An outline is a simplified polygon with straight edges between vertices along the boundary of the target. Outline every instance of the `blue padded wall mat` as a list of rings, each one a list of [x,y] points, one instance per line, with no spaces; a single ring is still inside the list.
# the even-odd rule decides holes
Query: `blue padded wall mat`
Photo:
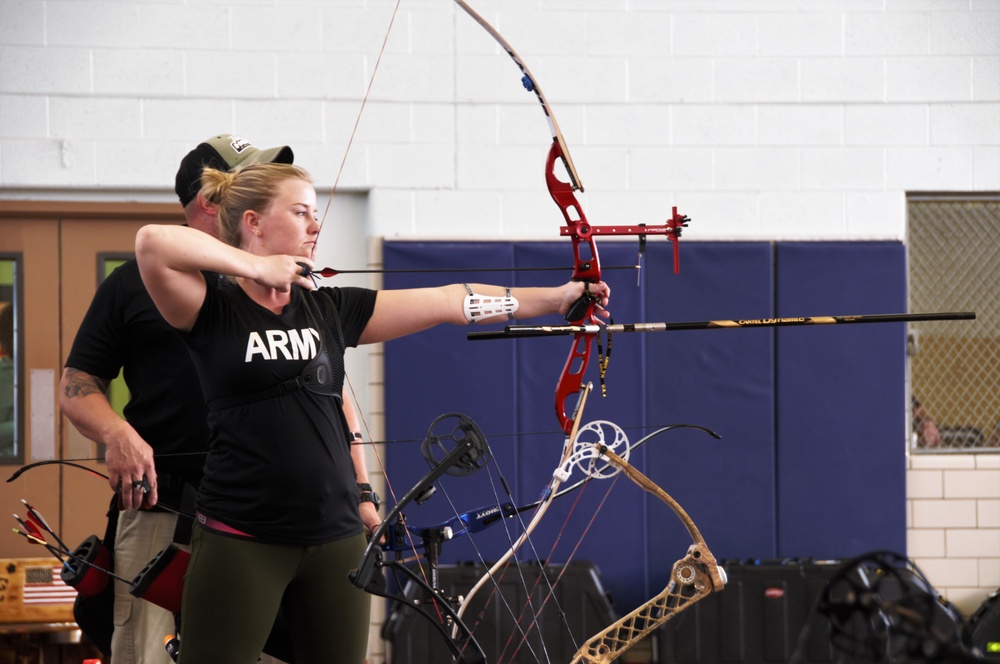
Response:
[[[410,523],[433,524],[500,498],[520,505],[535,501],[548,483],[560,455],[564,438],[555,417],[554,392],[571,345],[571,337],[467,342],[466,332],[485,328],[444,326],[385,344],[387,440],[422,439],[431,420],[444,412],[459,411],[471,416],[486,433],[500,468],[487,468],[468,478],[445,478],[448,497],[436,496],[409,514]],[[520,560],[591,560],[599,566],[605,584],[615,586],[615,595],[624,602],[642,602],[643,578],[633,570],[646,567],[642,493],[629,487],[609,492],[612,482],[594,482],[553,502],[541,525],[519,554]],[[387,242],[384,247],[385,269],[453,268],[471,265],[487,268],[567,265],[563,272],[475,272],[447,274],[386,274],[386,288],[410,287],[464,281],[520,286],[561,284],[570,273],[566,243],[429,243]],[[607,399],[600,398],[595,358],[586,376],[596,384],[583,417],[584,422],[604,418],[634,426],[641,426],[644,407],[642,396],[643,357],[631,346],[640,340],[615,337]],[[517,535],[521,524],[508,521],[509,533],[500,524],[474,537],[457,539],[443,545],[442,563],[468,560],[497,558]],[[387,452],[387,473],[396,493],[401,495],[430,468],[420,457],[417,442],[392,442]],[[634,270],[608,270],[606,278],[613,288],[616,307],[637,312],[642,304]],[[601,258],[604,265],[635,265],[636,251],[634,244],[603,243]],[[504,497],[501,473],[511,490],[511,498]],[[537,320],[560,324],[558,315]],[[608,533],[614,533],[616,547],[608,547]],[[588,528],[592,534],[572,550]],[[640,437],[645,431],[640,428],[628,433]],[[525,523],[533,516],[529,511],[522,516]],[[569,483],[582,477],[577,470]]]
[[[625,479],[589,481],[581,491],[554,501],[541,524],[539,557],[560,562],[568,559],[593,561],[599,567],[605,587],[612,588],[618,609],[635,606],[647,597],[644,579],[635,571],[649,567],[643,518],[644,493]],[[616,335],[612,340],[612,349],[606,377],[607,397],[600,396],[597,343],[585,378],[594,385],[581,418],[583,425],[607,419],[624,428],[630,442],[649,432],[643,397],[644,356],[637,335]],[[521,379],[519,410],[520,423],[526,431],[552,431],[557,428],[554,400],[557,379],[565,366],[573,338],[569,337],[517,340],[518,366]],[[528,499],[537,500],[539,490],[549,482],[564,441],[558,432],[536,441],[526,441],[522,449],[525,490]],[[604,279],[612,288],[611,314],[618,320],[629,321],[641,310],[643,288],[637,287],[635,270],[604,270]],[[522,265],[564,265],[569,254],[565,243],[519,244]],[[636,243],[601,242],[600,260],[603,266],[635,265]],[[541,283],[556,284],[569,273],[546,274]],[[642,467],[646,445],[633,460]],[[580,471],[574,470],[570,483],[582,478]],[[570,416],[576,399],[570,399],[566,406]],[[584,439],[596,442],[599,430]],[[552,548],[558,536],[560,547]]]
[[[777,488],[779,535],[778,556],[849,557],[874,549],[906,551],[905,484],[905,323],[780,328],[777,335]],[[844,315],[907,312],[905,247],[900,242],[802,242],[777,245],[776,296],[777,316]]]
[[[582,421],[606,419],[621,425],[632,442],[665,424],[690,423],[709,427],[724,437],[717,441],[696,430],[675,430],[656,437],[633,455],[632,461],[685,507],[719,558],[833,557],[878,547],[905,550],[902,352],[905,346],[900,325],[856,325],[806,328],[717,330],[615,335],[607,378],[608,398],[601,398],[595,356],[586,377],[596,384]],[[444,478],[439,495],[407,513],[411,524],[433,524],[499,500],[522,504],[536,500],[550,477],[562,445],[553,407],[555,384],[570,347],[569,337],[468,342],[465,334],[476,327],[444,326],[385,344],[387,437],[386,470],[393,489],[400,496],[429,470],[418,449],[432,419],[455,410],[471,416],[488,436],[497,464],[466,478]],[[899,243],[690,242],[682,246],[680,275],[673,275],[670,245],[650,242],[639,286],[633,269],[604,272],[614,291],[611,310],[617,322],[700,320],[818,314],[896,312],[905,310],[905,263]],[[519,559],[595,561],[619,611],[627,611],[662,588],[671,564],[687,549],[687,534],[667,507],[624,479],[594,483],[555,502]],[[467,281],[519,286],[559,284],[569,275],[566,242],[385,242],[386,269],[479,268],[454,274],[386,274],[387,289]],[[442,563],[499,557],[521,526],[510,522],[510,532],[497,525],[471,539],[462,537],[443,545]],[[633,265],[636,261],[636,243],[601,242],[602,265]],[[566,272],[507,272],[511,267],[561,266]],[[584,530],[590,535],[573,551]]]
[[[672,432],[649,448],[646,473],[682,505],[696,523],[717,558],[772,556],[775,552],[773,350],[773,330],[764,328],[677,331],[647,335],[647,388],[645,396],[652,418],[663,423],[687,422],[708,427],[723,437],[719,441],[695,432]],[[659,286],[647,288],[647,320],[672,322],[763,317],[772,312],[772,246],[767,243],[691,243],[682,246],[680,274],[670,274],[670,250],[660,244],[652,248],[651,264],[663,264],[662,275],[649,278]],[[651,551],[675,561],[689,544],[689,537],[664,506],[650,506],[649,525]],[[661,563],[656,571],[661,589],[670,567]]]
[[[489,468],[467,477],[447,477],[438,484],[443,490],[421,506],[411,507],[407,513],[411,525],[434,525],[475,507],[498,503],[493,488],[500,473],[509,480],[516,499],[519,483],[519,447],[516,432],[515,346],[502,342],[471,343],[465,339],[470,327],[446,325],[385,343],[386,452],[386,472],[391,491],[401,498],[431,467],[420,454],[420,443],[424,440],[432,421],[444,414],[456,412],[470,416],[490,438],[498,468]],[[472,265],[489,270],[514,266],[514,246],[508,243],[386,242],[384,248],[384,266],[391,270],[457,269]],[[510,272],[471,271],[451,274],[389,273],[383,279],[387,289],[435,286],[455,282],[510,283]],[[505,550],[506,538],[502,526],[495,526],[472,541],[465,536],[443,545],[442,563],[479,559],[474,545],[488,552]],[[395,502],[390,494],[386,502],[390,508]],[[500,502],[508,500],[498,487]]]

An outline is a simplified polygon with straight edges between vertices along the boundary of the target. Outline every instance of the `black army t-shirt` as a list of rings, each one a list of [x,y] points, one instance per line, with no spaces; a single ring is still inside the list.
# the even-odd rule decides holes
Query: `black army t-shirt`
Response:
[[[319,289],[330,295],[339,313],[340,334],[333,330],[336,324],[324,322],[323,308],[330,309],[322,293],[293,287],[291,301],[279,315],[255,303],[233,282],[217,289],[210,288],[194,328],[187,337],[208,403],[232,403],[234,397],[247,396],[250,402],[209,410],[210,448],[198,499],[199,512],[264,541],[311,546],[355,535],[363,530],[357,508],[356,479],[339,398],[343,379],[343,346],[354,347],[373,311],[377,292],[361,288]],[[327,390],[294,389],[276,395],[273,387],[302,374],[321,350],[328,347],[332,382]]]

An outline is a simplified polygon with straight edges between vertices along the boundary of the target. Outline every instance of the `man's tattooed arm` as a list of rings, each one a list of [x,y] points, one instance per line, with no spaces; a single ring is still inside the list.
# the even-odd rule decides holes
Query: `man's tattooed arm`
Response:
[[[64,399],[70,399],[88,396],[94,394],[106,394],[110,384],[109,380],[99,378],[83,371],[69,367],[67,367],[64,373],[62,394]]]
[[[60,384],[60,410],[83,436],[104,446],[109,484],[113,490],[121,490],[122,501],[121,506],[125,509],[138,509],[144,500],[150,506],[157,502],[156,475],[152,448],[135,430],[132,426],[113,409],[106,394],[110,381],[67,366],[63,373]],[[131,492],[131,487],[137,478],[146,478],[148,485],[148,493]]]
[[[71,367],[66,367],[61,377],[59,395],[59,406],[61,411],[82,435],[98,443],[106,445],[116,434],[116,430],[126,423],[113,409],[106,394],[110,381]]]

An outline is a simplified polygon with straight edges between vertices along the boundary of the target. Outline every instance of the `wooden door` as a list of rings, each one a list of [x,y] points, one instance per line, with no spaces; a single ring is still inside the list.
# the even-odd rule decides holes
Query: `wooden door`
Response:
[[[143,224],[181,222],[183,210],[176,204],[136,204],[33,202],[0,201],[0,253],[18,253],[23,260],[23,336],[25,385],[23,456],[0,467],[4,480],[21,465],[49,458],[72,460],[102,473],[106,471],[98,445],[80,435],[70,423],[58,414],[58,381],[79,325],[104,274],[105,260],[133,254],[135,233]],[[0,510],[23,514],[22,497],[38,509],[71,549],[93,533],[103,537],[106,511],[112,492],[106,480],[81,470],[59,464],[32,469],[11,483],[0,483]],[[45,549],[11,533],[0,537],[0,558],[47,556]]]
[[[17,439],[14,445],[14,459],[0,467],[4,481],[23,463],[50,458],[58,448],[55,410],[57,406],[56,392],[60,362],[58,246],[59,222],[53,215],[33,215],[12,211],[0,217],[0,252],[17,263],[20,301],[16,303],[15,317],[18,322],[18,383],[15,395],[17,419]],[[0,514],[25,516],[25,510],[20,501],[24,499],[36,508],[56,530],[60,513],[60,471],[40,469],[29,473],[12,483],[0,482]],[[8,515],[5,528],[0,529],[0,557],[44,557],[50,555],[42,546],[32,544],[11,532],[10,528],[19,525]]]

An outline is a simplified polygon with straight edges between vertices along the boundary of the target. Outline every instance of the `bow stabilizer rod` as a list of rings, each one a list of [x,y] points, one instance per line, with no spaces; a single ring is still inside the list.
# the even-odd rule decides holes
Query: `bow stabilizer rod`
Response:
[[[662,322],[621,324],[555,325],[532,326],[528,325],[509,325],[502,330],[474,332],[468,333],[467,338],[472,340],[502,339],[528,337],[559,336],[580,334],[662,332],[689,330],[723,329],[848,324],[907,322],[950,320],[976,320],[976,312],[937,312],[931,313],[793,317],[679,322]]]

